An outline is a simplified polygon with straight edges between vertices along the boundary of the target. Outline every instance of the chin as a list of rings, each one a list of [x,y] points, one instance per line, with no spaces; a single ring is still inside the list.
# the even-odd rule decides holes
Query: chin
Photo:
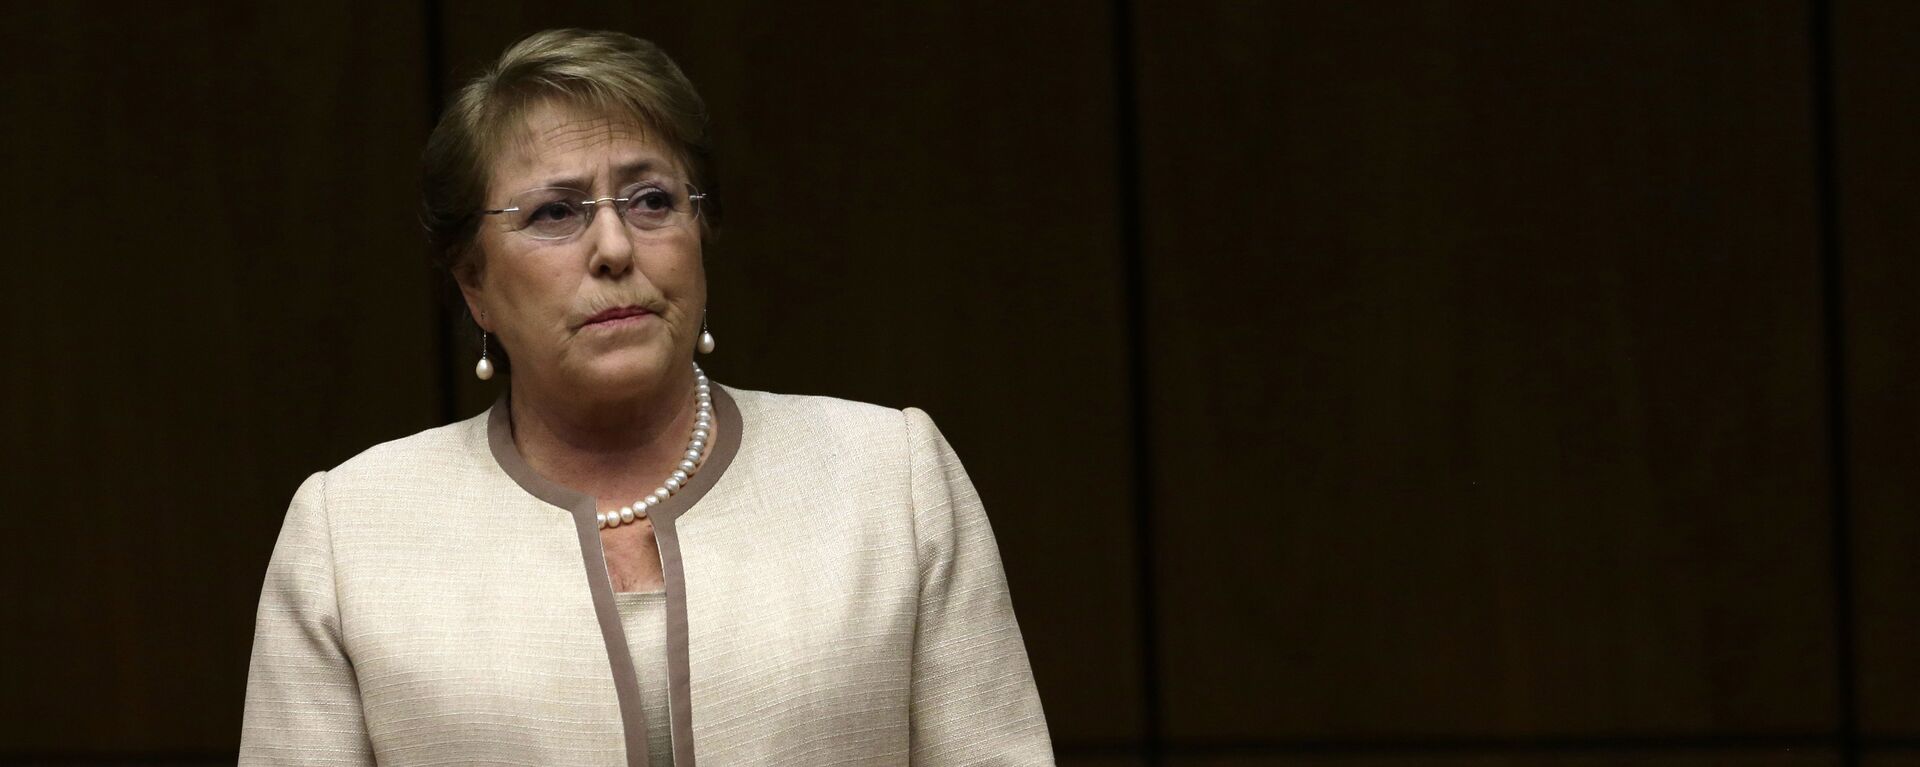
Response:
[[[666,380],[671,370],[671,361],[668,355],[654,349],[633,349],[614,354],[605,355],[582,370],[576,380],[591,390],[610,393],[631,391],[650,387]]]

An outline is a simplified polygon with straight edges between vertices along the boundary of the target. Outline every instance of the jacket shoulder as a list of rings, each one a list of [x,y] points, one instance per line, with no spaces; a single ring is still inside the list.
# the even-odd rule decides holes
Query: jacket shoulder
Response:
[[[738,406],[752,440],[799,445],[822,440],[833,445],[863,445],[865,452],[877,447],[893,452],[905,448],[908,414],[920,412],[912,408],[903,410],[881,405],[826,396],[789,394],[726,388]]]
[[[477,416],[374,445],[346,460],[326,473],[329,489],[346,490],[375,487],[395,488],[419,484],[424,481],[443,481],[460,477],[473,468],[475,455],[487,455],[486,411]]]

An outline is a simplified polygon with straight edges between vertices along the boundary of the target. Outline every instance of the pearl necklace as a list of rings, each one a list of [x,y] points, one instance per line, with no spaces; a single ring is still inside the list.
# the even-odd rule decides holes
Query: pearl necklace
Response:
[[[682,459],[667,480],[650,494],[628,506],[616,510],[595,514],[600,528],[608,529],[647,518],[651,509],[669,498],[685,486],[704,461],[703,453],[712,429],[713,412],[710,382],[696,363],[694,367],[696,378],[696,413],[693,431]]]

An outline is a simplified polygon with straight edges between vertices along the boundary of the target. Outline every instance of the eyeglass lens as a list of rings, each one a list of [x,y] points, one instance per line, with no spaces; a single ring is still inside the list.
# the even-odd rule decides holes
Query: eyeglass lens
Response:
[[[541,239],[560,239],[573,236],[586,228],[598,207],[610,205],[632,227],[642,230],[653,230],[683,222],[694,214],[694,202],[685,186],[667,181],[647,181],[622,189],[614,199],[597,201],[581,190],[564,188],[540,188],[519,193],[510,198],[507,207],[515,210],[509,214],[514,228],[530,236]]]

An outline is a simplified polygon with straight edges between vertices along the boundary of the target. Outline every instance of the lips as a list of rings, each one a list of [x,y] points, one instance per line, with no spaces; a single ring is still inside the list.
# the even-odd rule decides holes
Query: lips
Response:
[[[652,314],[649,310],[638,306],[627,306],[602,311],[588,318],[583,325],[593,325],[612,322]]]

